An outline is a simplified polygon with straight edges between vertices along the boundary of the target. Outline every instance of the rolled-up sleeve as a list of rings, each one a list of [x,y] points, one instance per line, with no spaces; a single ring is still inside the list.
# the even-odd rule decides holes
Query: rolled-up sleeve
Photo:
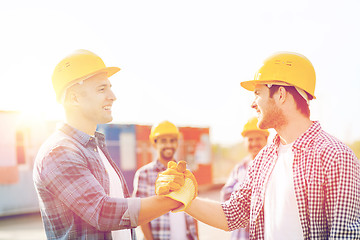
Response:
[[[123,229],[134,228],[138,226],[138,218],[140,210],[141,199],[139,198],[129,198],[127,199],[128,203],[128,208],[126,212],[124,214],[120,222],[120,228]]]

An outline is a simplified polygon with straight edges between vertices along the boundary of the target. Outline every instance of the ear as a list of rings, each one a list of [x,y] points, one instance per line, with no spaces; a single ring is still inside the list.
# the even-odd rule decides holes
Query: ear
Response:
[[[68,105],[75,106],[79,105],[79,100],[78,95],[76,91],[69,91],[67,94],[65,101]]]
[[[278,98],[280,103],[284,103],[288,95],[288,93],[284,87],[279,87],[278,91],[279,95]]]
[[[154,149],[156,149],[157,145],[156,142],[156,138],[154,142],[153,140],[151,143]]]

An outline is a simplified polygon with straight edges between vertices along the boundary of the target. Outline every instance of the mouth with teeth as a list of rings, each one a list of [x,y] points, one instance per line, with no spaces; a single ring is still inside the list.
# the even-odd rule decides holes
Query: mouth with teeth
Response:
[[[111,111],[111,106],[109,105],[110,106],[105,106],[102,108],[106,111]]]

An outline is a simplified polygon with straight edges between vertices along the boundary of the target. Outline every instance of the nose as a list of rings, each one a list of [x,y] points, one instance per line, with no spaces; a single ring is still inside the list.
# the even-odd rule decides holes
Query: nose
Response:
[[[113,100],[111,101],[116,101],[117,98],[116,97],[112,90],[110,90],[109,93],[108,99]]]
[[[256,109],[257,108],[257,104],[255,102],[255,100],[254,100],[251,105],[251,108]]]

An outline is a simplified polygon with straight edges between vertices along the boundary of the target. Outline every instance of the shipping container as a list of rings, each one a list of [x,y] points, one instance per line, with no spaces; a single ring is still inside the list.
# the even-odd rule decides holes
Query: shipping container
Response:
[[[136,144],[136,136],[135,125],[131,124],[103,124],[98,126],[98,131],[105,134],[106,142],[109,152],[113,160],[120,169],[124,176],[130,192],[134,191],[133,190],[133,180],[135,173],[137,169]]]
[[[0,216],[28,213],[39,211],[38,200],[32,178],[33,165],[38,150],[47,137],[51,135],[60,121],[49,121],[39,120],[33,121],[23,117],[18,112],[6,111],[0,111],[0,131],[2,135],[0,143]],[[133,192],[133,180],[136,170],[157,158],[156,152],[149,140],[151,126],[147,125],[131,124],[113,124],[102,124],[98,126],[98,131],[104,133],[109,152],[116,165],[120,168],[124,176],[130,192]],[[180,134],[179,143],[175,158],[178,160],[185,160],[197,179],[199,185],[207,185],[212,183],[212,162],[210,149],[209,132],[209,128],[191,127],[179,127]]]
[[[52,122],[45,122],[33,121],[16,112],[8,111],[0,111],[0,130],[2,137],[0,141],[0,216],[28,213],[39,210],[38,200],[32,178],[33,163],[37,152],[42,143],[53,130],[55,126]]]

